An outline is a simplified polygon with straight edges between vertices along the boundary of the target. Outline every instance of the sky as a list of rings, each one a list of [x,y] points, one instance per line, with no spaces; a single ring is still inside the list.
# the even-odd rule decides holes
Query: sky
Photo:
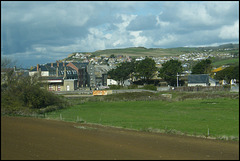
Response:
[[[19,66],[26,68],[40,64],[55,62],[66,57],[73,52],[93,52],[98,50],[133,47],[160,48],[189,47],[215,46],[227,43],[239,43],[239,1],[25,1],[1,1],[1,57],[8,57],[15,60]]]

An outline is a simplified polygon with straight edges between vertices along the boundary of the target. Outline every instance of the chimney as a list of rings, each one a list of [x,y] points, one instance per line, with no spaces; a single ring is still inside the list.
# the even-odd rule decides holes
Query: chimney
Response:
[[[37,71],[39,71],[39,64],[37,64]]]
[[[66,67],[64,67],[64,79],[65,79],[67,74],[66,71]]]
[[[56,69],[56,77],[58,77],[58,66]]]
[[[51,67],[53,67],[53,63],[51,63]]]
[[[41,77],[41,68],[39,68],[38,71],[39,77]]]

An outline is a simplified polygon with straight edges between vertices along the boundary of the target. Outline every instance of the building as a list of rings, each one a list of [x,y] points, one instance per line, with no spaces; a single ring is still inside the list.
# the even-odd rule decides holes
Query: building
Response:
[[[52,91],[63,91],[65,90],[64,85],[64,81],[62,77],[39,77],[39,79],[43,84],[43,88],[44,86],[47,90]]]
[[[95,76],[95,81],[96,87],[102,86],[106,86],[108,85],[107,80],[107,72],[112,69],[112,67],[105,65],[96,65],[95,68],[95,72],[94,70]]]
[[[96,70],[95,66],[91,64],[87,63],[73,62],[68,63],[64,62],[57,62],[55,63],[48,63],[44,65],[39,65],[39,64],[29,72],[29,75],[32,76],[36,74],[40,77],[40,80],[45,83],[45,87],[50,91],[68,91],[75,90],[78,88],[91,87],[95,88],[97,86],[106,86],[107,84],[107,70],[102,71]],[[98,74],[97,76],[95,75]]]
[[[88,64],[87,69],[88,77],[89,83],[88,81],[89,85],[88,83],[89,87],[95,87],[96,85],[95,69],[94,65],[90,64]]]
[[[219,82],[216,80],[212,78],[207,74],[194,74],[192,75],[188,75],[188,86],[215,86],[219,85]]]
[[[77,78],[75,78],[79,81],[77,81],[78,83],[78,87],[82,88],[83,87],[89,87],[89,79],[88,81],[89,76],[88,78],[87,67],[88,63],[81,63],[75,62],[71,62],[67,64],[67,66],[75,70],[76,72],[76,74]]]

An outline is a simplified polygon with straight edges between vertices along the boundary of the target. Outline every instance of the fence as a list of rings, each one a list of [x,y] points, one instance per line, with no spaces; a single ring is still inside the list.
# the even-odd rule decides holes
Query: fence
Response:
[[[179,91],[230,91],[230,88],[229,88],[222,86],[196,86],[192,87],[175,87],[171,89],[170,87],[170,90]]]

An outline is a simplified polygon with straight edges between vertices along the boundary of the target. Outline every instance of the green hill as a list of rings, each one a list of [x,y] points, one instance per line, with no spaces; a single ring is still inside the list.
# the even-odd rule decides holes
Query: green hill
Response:
[[[228,58],[227,62],[222,60],[227,58],[219,58],[214,60],[215,66],[226,65],[223,63],[230,64],[239,63],[239,61],[237,61],[239,57],[239,44],[224,44],[219,46],[199,47],[186,47],[166,48],[167,49],[159,48],[155,48],[135,47],[124,48],[112,49],[98,50],[94,52],[79,52],[77,53],[87,54],[91,54],[95,56],[108,56],[115,55],[115,56],[119,55],[135,57],[141,57],[139,56],[146,57],[144,56],[162,57],[167,56],[165,57],[173,56],[177,56],[188,53],[206,53],[214,55],[220,54],[229,53],[233,54],[235,56],[232,58]],[[73,59],[69,56],[68,58],[62,59],[65,60],[69,60]],[[75,53],[70,54],[71,56],[75,55],[76,51]],[[219,63],[217,62],[220,61]]]
[[[109,56],[113,54],[115,55],[119,55],[138,56],[152,56],[156,57],[169,56],[175,56],[180,55],[185,53],[198,52],[211,52],[216,53],[216,51],[220,52],[224,52],[225,50],[223,49],[230,49],[232,50],[227,50],[227,52],[238,52],[239,48],[239,44],[224,44],[224,45],[209,47],[187,47],[167,48],[166,49],[160,48],[153,48],[137,47],[133,47],[117,49],[113,49],[99,50],[92,53],[94,55],[105,55]]]
[[[164,49],[160,48],[153,48],[135,47],[128,47],[130,48],[114,49],[99,50],[92,53],[94,55],[105,55],[109,56],[113,54],[115,55],[140,56],[152,56],[156,57],[169,56],[173,56],[180,55],[187,52],[186,51],[186,50],[190,51],[195,50],[191,48],[187,49],[173,48]]]

